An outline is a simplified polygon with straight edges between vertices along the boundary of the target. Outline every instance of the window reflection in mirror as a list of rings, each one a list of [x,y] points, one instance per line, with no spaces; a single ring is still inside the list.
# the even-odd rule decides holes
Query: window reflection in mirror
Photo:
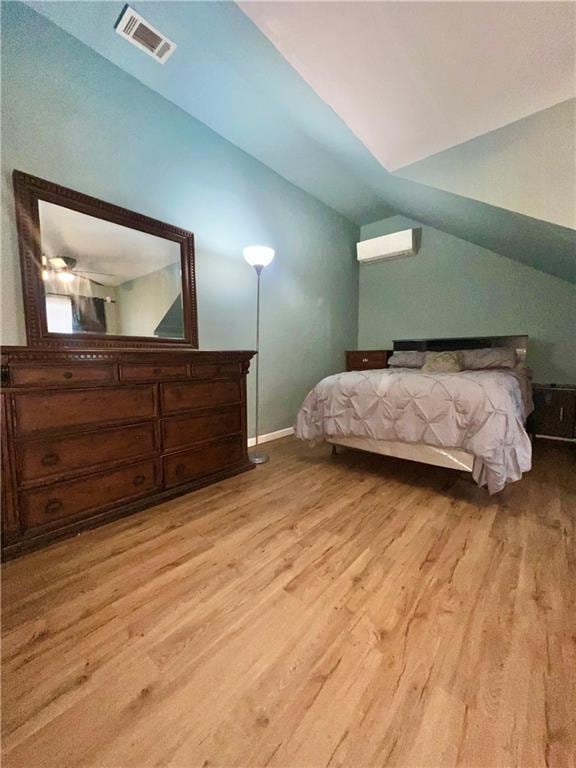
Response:
[[[179,243],[97,218],[39,199],[40,236],[43,280],[48,331],[56,333],[78,333],[184,339],[182,298],[181,253]]]

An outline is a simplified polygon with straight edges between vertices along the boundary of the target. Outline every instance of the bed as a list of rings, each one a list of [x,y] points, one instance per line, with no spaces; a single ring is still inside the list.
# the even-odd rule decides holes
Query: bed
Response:
[[[398,340],[394,342],[394,358],[403,359],[395,353],[421,353],[425,360],[428,353],[455,352],[464,360],[489,359],[482,350],[503,349],[512,354],[500,355],[515,360],[510,366],[467,369],[456,372],[429,372],[417,368],[397,367],[368,371],[353,371],[329,376],[320,381],[306,397],[296,419],[295,432],[300,439],[312,442],[323,440],[335,446],[343,446],[470,472],[477,483],[493,494],[502,491],[507,484],[519,480],[531,467],[531,443],[525,428],[526,419],[532,410],[530,372],[526,365],[527,335],[442,339]]]

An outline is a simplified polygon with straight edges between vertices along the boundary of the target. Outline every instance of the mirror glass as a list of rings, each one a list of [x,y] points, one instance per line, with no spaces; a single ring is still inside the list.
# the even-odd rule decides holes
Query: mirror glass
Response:
[[[52,333],[97,334],[184,339],[182,296],[181,252],[180,243],[101,219],[39,199],[40,240],[42,265],[42,283],[44,287],[48,331]]]

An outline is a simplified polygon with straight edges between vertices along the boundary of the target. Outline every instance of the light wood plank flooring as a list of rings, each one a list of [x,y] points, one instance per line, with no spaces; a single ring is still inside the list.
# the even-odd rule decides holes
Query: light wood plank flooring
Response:
[[[528,768],[571,766],[575,755],[576,674],[575,579],[576,462],[574,448],[538,444],[533,472],[495,500],[457,472],[349,451],[333,458],[326,446],[310,449],[291,438],[270,445],[271,463],[248,473],[6,564],[3,568],[3,744],[5,768],[148,768],[366,767],[370,766]]]

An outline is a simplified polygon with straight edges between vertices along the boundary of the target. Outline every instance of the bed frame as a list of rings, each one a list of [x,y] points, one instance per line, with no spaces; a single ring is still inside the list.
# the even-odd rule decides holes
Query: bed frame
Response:
[[[337,441],[327,438],[335,454],[337,446],[347,447],[370,452],[468,472],[473,471],[474,455],[462,449],[449,449],[423,444],[415,444],[398,441],[386,441],[369,438],[352,437],[348,438],[338,437]],[[502,347],[515,349],[518,361],[526,363],[528,335],[511,335],[504,336],[464,337],[402,340],[394,340],[393,351],[455,351],[469,349],[478,349]]]

